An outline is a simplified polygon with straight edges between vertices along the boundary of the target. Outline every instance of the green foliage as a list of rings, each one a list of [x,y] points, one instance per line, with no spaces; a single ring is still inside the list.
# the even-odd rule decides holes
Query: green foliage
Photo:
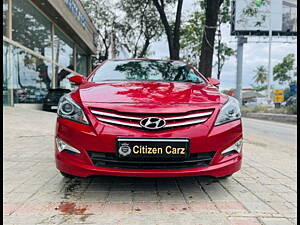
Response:
[[[286,107],[286,109],[288,114],[295,114],[296,116],[297,112],[297,104],[293,104]]]
[[[230,6],[230,0],[224,0],[220,8],[219,14],[218,17],[218,21],[219,25],[223,23],[224,24],[230,21],[231,17]]]
[[[278,81],[280,84],[289,83],[292,81],[293,77],[291,73],[290,72],[295,69],[294,68],[295,57],[294,54],[288,54],[288,55],[284,57],[282,62],[274,66],[273,71],[274,80]]]
[[[158,15],[156,9],[151,0],[139,1],[141,0],[120,0],[117,8],[124,12],[124,16],[122,17],[121,22],[118,23],[117,27],[119,31],[119,39],[120,45],[126,48],[132,58],[139,57],[144,57],[149,54],[148,50],[151,42],[159,40],[163,31],[163,28]]]
[[[287,108],[282,108],[284,107],[278,108],[273,108],[272,106],[260,105],[256,105],[254,106],[242,106],[241,109],[242,115],[246,113],[272,113],[283,114],[287,114]]]
[[[268,73],[267,72],[267,68],[263,65],[258,66],[254,72],[256,73],[253,78],[255,83],[258,84],[262,85],[267,81],[267,77]]]
[[[267,85],[260,85],[254,86],[256,85],[251,85],[251,86],[253,89],[254,90],[258,92],[262,91],[267,89]]]
[[[198,67],[197,64],[199,63],[201,51],[202,43],[202,38],[204,29],[205,21],[205,5],[206,0],[198,0],[197,5],[199,8],[196,7],[195,11],[192,12],[187,21],[183,24],[181,32],[181,38],[180,45],[182,49],[182,58],[188,61],[195,66]],[[218,42],[215,48],[216,52],[217,60],[214,66],[217,66],[218,78],[224,65],[226,60],[231,56],[235,54],[235,51],[224,43],[221,42],[221,38],[220,25],[224,24],[229,22],[231,17],[230,10],[230,0],[224,0],[224,1],[220,8],[218,19]]]
[[[110,2],[103,0],[82,0],[83,5],[85,9],[90,17],[94,25],[98,32],[98,35],[96,39],[98,51],[99,53],[99,58],[107,59],[108,57],[109,49],[112,43],[112,34],[115,33],[115,28],[117,20],[118,17],[113,9],[115,7],[112,2]]]
[[[216,67],[217,65],[217,78],[220,79],[220,76],[221,72],[226,60],[230,58],[230,56],[234,55],[235,53],[235,52],[232,48],[228,47],[225,43],[221,43],[222,42],[218,43],[219,44],[215,46],[217,53],[217,60],[215,64]]]
[[[284,101],[285,101],[290,97],[294,95],[290,92],[290,88],[285,88],[284,91]]]
[[[203,12],[199,11],[193,11],[186,23],[182,26],[181,33],[181,38],[180,45],[182,49],[183,57],[184,59],[188,61],[196,67],[199,60],[201,47],[201,42],[203,33],[203,29],[200,29],[203,27],[205,20],[205,16]]]

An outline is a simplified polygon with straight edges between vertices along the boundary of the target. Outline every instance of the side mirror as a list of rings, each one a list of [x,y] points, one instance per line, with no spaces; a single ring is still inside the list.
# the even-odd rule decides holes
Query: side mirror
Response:
[[[218,87],[220,85],[220,81],[218,79],[212,78],[208,78],[208,81],[213,85]]]
[[[85,82],[86,81],[84,76],[80,75],[75,75],[71,77],[70,76],[69,81],[72,83],[70,84],[79,85]]]

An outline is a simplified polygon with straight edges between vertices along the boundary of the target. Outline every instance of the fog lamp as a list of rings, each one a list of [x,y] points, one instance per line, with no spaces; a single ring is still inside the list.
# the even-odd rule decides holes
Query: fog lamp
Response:
[[[242,147],[243,139],[238,140],[236,143],[235,143],[229,147],[224,150],[223,150],[221,154],[227,155],[229,154],[236,153],[240,153],[242,149]]]
[[[61,152],[65,150],[65,151],[69,151],[80,154],[81,152],[75,148],[71,146],[62,140],[60,138],[56,137],[56,144],[59,152]]]

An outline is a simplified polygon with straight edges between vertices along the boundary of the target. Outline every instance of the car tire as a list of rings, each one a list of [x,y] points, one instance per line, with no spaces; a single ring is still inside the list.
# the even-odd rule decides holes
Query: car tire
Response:
[[[230,174],[222,177],[219,177],[219,179],[226,179],[232,176],[234,174]]]
[[[60,171],[61,175],[67,178],[72,179],[76,178],[76,176],[62,172],[63,171]]]

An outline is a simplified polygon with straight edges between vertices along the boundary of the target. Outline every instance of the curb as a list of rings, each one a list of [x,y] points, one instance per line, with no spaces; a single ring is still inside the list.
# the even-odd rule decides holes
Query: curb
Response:
[[[296,124],[297,122],[297,115],[280,114],[268,113],[242,113],[242,117],[249,118],[259,119],[263,120],[267,120],[276,122],[280,122]]]

